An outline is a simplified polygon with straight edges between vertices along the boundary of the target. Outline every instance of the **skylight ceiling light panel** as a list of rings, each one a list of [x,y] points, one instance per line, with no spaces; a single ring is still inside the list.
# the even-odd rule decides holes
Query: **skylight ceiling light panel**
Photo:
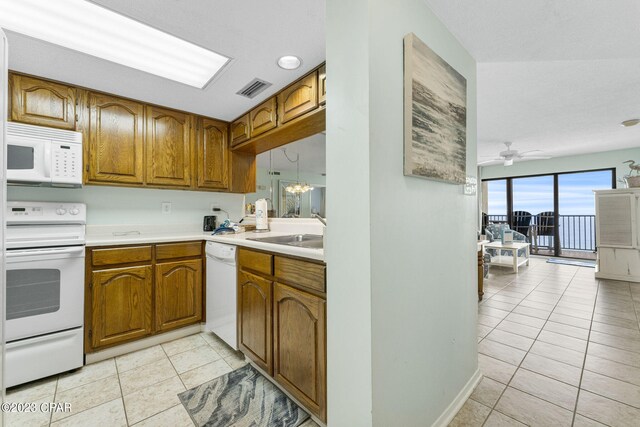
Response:
[[[22,0],[0,0],[0,27],[133,68],[200,88],[204,87],[227,63],[230,59],[222,55],[198,46],[85,0],[58,0],[54,1]]]

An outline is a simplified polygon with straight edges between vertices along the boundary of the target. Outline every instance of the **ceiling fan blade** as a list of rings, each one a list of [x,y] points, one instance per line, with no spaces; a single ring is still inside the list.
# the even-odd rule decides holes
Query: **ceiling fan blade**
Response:
[[[476,163],[478,164],[476,165],[481,165],[491,163],[502,161],[505,159],[499,158],[501,159],[496,159],[488,160]]]
[[[542,152],[542,150],[527,150],[529,151],[521,152],[520,155],[525,155],[529,153],[540,152]]]
[[[519,158],[532,160],[536,159],[537,160],[547,159],[551,159],[553,157],[547,156],[522,156]]]

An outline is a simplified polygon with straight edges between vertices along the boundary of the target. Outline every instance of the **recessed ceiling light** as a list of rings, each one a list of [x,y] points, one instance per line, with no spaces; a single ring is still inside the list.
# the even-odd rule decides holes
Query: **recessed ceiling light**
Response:
[[[639,124],[640,123],[640,119],[631,119],[621,122],[621,124],[622,126],[627,127],[631,127]]]
[[[90,2],[82,0],[64,0],[50,1],[28,0],[0,0],[0,27],[38,39],[182,83],[202,89],[228,62],[229,58],[176,37]]]
[[[277,62],[278,66],[284,69],[289,70],[293,70],[299,68],[302,62],[301,59],[296,56],[291,55],[287,55],[279,58]]]

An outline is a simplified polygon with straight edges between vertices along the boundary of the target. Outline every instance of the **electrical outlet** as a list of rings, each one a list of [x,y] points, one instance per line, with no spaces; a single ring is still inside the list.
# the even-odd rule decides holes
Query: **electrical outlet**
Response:
[[[161,210],[162,214],[171,214],[172,206],[171,202],[162,202],[161,205]]]
[[[213,212],[214,212],[215,209],[219,209],[220,208],[220,204],[215,202],[210,204],[210,211]]]

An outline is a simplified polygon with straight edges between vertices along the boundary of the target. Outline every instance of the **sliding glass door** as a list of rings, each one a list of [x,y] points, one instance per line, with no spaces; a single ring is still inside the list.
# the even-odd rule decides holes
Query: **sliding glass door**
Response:
[[[521,178],[513,178],[512,185],[513,204],[510,219],[511,228],[520,233],[524,234],[532,244],[534,252],[546,255],[553,255],[555,251],[555,232],[554,221],[555,217],[554,198],[554,175],[549,175]]]
[[[595,238],[595,207],[593,190],[612,189],[613,179],[610,169],[602,171],[595,171],[560,174],[558,178],[558,192],[559,234],[562,256],[573,257],[583,257],[595,258],[596,243]]]
[[[483,213],[487,222],[506,222],[515,230],[525,235],[532,246],[532,252],[545,255],[595,259],[595,211],[593,190],[615,188],[615,169],[560,173],[521,177],[512,177],[483,181]]]
[[[486,196],[482,199],[485,205],[483,212],[487,217],[482,220],[486,222],[488,221],[496,223],[503,222],[507,222],[507,216],[508,212],[507,205],[507,182],[507,179],[497,180],[485,181],[483,184],[483,192]]]

